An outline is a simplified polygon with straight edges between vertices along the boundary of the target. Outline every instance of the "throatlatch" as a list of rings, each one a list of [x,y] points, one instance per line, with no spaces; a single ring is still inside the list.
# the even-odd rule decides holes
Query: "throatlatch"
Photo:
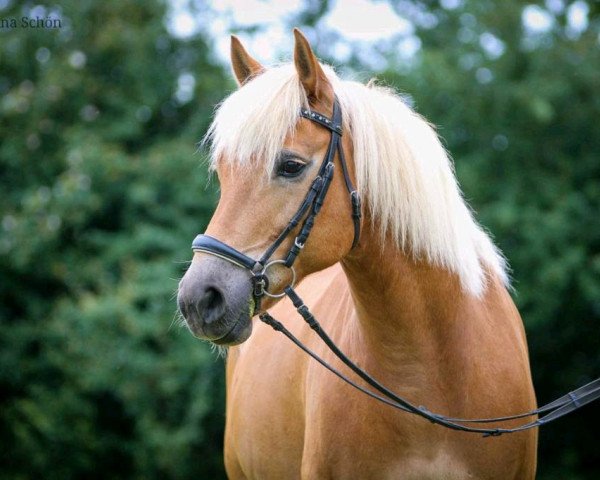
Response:
[[[191,244],[194,252],[203,252],[223,259],[239,267],[251,271],[256,312],[260,310],[260,301],[265,296],[276,298],[288,296],[303,319],[333,353],[356,374],[378,393],[361,386],[337,370],[308,348],[299,340],[280,322],[275,319],[266,311],[259,313],[260,320],[283,334],[302,350],[338,377],[358,390],[387,405],[422,417],[436,424],[455,430],[492,436],[522,431],[551,422],[595,400],[600,398],[600,377],[544,406],[529,412],[509,416],[481,419],[469,419],[453,418],[430,412],[425,406],[416,406],[388,389],[350,360],[338,347],[322,328],[317,320],[294,290],[295,276],[293,265],[304,246],[314,225],[315,219],[323,204],[334,174],[334,161],[337,152],[351,203],[354,228],[353,248],[358,244],[360,236],[361,200],[351,180],[341,144],[342,126],[342,115],[337,97],[334,101],[332,118],[308,109],[301,109],[300,116],[327,128],[331,134],[330,143],[318,173],[300,206],[286,227],[258,261],[219,240],[207,235],[198,235]],[[280,293],[269,292],[268,270],[277,263],[291,269],[292,278],[290,284]],[[513,428],[482,428],[463,425],[467,423],[497,423],[539,415],[546,414],[540,418]],[[301,224],[292,245],[283,259],[269,260],[279,246]]]

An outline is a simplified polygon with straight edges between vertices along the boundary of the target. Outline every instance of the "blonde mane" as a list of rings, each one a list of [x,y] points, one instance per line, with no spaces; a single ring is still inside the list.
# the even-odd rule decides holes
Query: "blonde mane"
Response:
[[[441,267],[457,274],[464,289],[477,297],[484,292],[487,281],[486,272],[493,272],[508,284],[504,259],[487,235],[474,219],[460,192],[449,157],[433,128],[407,105],[400,96],[390,89],[339,79],[330,67],[322,66],[340,102],[344,120],[344,129],[352,135],[358,189],[380,227],[383,238],[391,236],[400,248]],[[224,161],[250,167],[260,160],[268,176],[274,167],[274,163],[286,137],[294,132],[300,108],[309,106],[293,64],[271,68],[230,95],[220,106],[205,139],[211,141],[211,166]]]

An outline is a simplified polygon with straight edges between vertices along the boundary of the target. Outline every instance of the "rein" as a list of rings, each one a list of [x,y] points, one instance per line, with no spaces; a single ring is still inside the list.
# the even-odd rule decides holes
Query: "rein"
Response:
[[[566,394],[544,406],[528,412],[509,416],[479,419],[468,419],[454,418],[431,412],[425,406],[417,406],[388,389],[350,360],[327,334],[294,289],[296,275],[293,264],[304,246],[314,225],[315,219],[323,204],[334,174],[334,163],[337,152],[347,190],[350,197],[354,230],[353,248],[357,245],[360,237],[361,204],[360,197],[351,180],[341,143],[342,127],[342,115],[337,97],[334,101],[332,118],[308,109],[300,109],[300,116],[328,129],[331,135],[328,148],[318,172],[301,204],[288,224],[258,261],[250,257],[221,241],[208,235],[197,235],[192,244],[192,250],[215,256],[250,271],[256,312],[260,310],[261,299],[265,296],[273,298],[289,297],[300,316],[328,347],[330,351],[376,392],[360,385],[337,370],[308,348],[283,325],[266,311],[259,314],[260,320],[285,336],[298,347],[339,378],[361,392],[389,406],[424,418],[434,423],[453,430],[481,434],[485,437],[517,432],[541,426],[576,410],[600,397],[600,378]],[[271,267],[279,264],[288,268],[292,276],[289,285],[279,294],[269,292],[269,282],[267,273]],[[540,415],[544,416],[512,428],[485,428],[468,426],[463,424],[497,423]],[[270,260],[276,250],[298,225],[302,225],[284,259]]]

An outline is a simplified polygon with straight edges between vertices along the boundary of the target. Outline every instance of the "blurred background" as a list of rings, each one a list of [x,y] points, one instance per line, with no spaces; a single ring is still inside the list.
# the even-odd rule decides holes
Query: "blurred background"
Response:
[[[222,359],[174,322],[176,285],[191,257],[190,242],[205,226],[215,205],[217,181],[208,182],[203,150],[196,146],[209,125],[214,107],[234,87],[227,60],[230,32],[237,33],[262,63],[290,60],[293,26],[301,26],[319,56],[346,77],[365,81],[374,76],[404,93],[417,110],[435,124],[453,156],[464,193],[511,263],[515,298],[527,328],[535,386],[541,404],[600,375],[600,4],[591,1],[443,0],[234,1],[230,0],[63,0],[55,2],[0,1],[0,479],[224,479],[222,464],[224,387]],[[600,404],[594,404],[541,430],[538,479],[600,479]],[[61,20],[58,28],[23,28],[23,17]]]

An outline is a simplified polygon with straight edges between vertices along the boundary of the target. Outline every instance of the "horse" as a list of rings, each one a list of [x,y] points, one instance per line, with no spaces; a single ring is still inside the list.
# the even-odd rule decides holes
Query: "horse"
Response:
[[[433,127],[410,107],[402,96],[389,88],[340,79],[330,67],[319,62],[305,36],[296,28],[293,62],[267,68],[251,56],[235,35],[231,40],[231,66],[239,87],[220,104],[205,139],[210,143],[210,166],[220,181],[220,199],[203,239],[218,246],[195,249],[191,264],[179,284],[178,306],[192,335],[227,348],[224,463],[229,479],[534,479],[536,468],[537,432],[533,429],[496,438],[454,431],[381,404],[355,391],[256,318],[267,310],[307,346],[340,371],[349,372],[299,318],[284,289],[296,280],[296,290],[332,339],[357,365],[395,392],[433,411],[459,418],[487,418],[533,410],[536,406],[523,323],[510,295],[506,262],[463,199],[450,159]],[[304,223],[289,224],[290,217],[309,216],[299,205],[323,173],[321,160],[331,153],[334,167],[327,194],[305,244],[296,240]],[[247,262],[268,250],[276,260],[268,266],[268,295],[258,304]],[[358,216],[349,200],[349,184],[361,198]],[[281,258],[295,247],[298,254],[292,271]],[[341,125],[330,126],[336,103],[341,113]],[[340,133],[339,148],[330,153],[332,132]],[[306,112],[321,112],[316,122]]]

